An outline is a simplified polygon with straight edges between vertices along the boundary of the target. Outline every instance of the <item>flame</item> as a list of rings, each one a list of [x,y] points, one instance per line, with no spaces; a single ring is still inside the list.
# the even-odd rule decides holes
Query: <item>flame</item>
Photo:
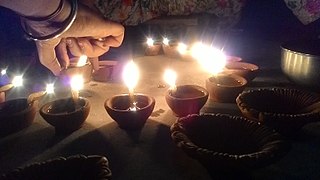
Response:
[[[134,89],[138,82],[139,78],[139,70],[136,64],[131,60],[130,62],[125,65],[123,73],[123,79],[130,92],[131,91]]]
[[[154,44],[154,40],[151,38],[147,38],[147,45],[149,46],[153,46]]]
[[[7,71],[6,69],[2,69],[1,72],[2,77],[4,75],[6,75]]]
[[[163,39],[163,44],[165,45],[169,45],[169,39],[165,37]]]
[[[164,79],[167,84],[169,84],[170,88],[170,89],[174,89],[176,88],[176,84],[177,74],[176,72],[170,69],[166,69],[164,75]]]
[[[84,84],[84,80],[82,75],[76,75],[72,77],[70,82],[71,88],[72,90],[77,91],[81,90],[83,88]]]
[[[22,75],[18,75],[20,76],[15,76],[12,81],[13,86],[18,87],[23,85],[23,79]]]
[[[49,94],[53,94],[54,92],[54,84],[52,83],[48,84],[46,86],[46,93]]]
[[[206,71],[212,74],[213,75],[215,75],[223,71],[224,68],[226,64],[226,55],[220,50],[211,46],[205,45],[201,43],[197,43],[192,47],[191,51],[192,55],[200,64],[204,69]]]
[[[187,45],[183,43],[179,43],[177,49],[180,54],[186,54],[187,50]]]
[[[87,61],[87,56],[85,55],[81,55],[79,58],[78,62],[77,63],[77,67],[81,67],[85,65],[86,65]]]

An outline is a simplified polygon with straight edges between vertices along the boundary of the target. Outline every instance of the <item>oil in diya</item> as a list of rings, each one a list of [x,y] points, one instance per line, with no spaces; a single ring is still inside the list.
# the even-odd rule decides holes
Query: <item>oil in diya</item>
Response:
[[[123,75],[123,79],[125,83],[128,88],[129,92],[128,94],[121,94],[113,96],[105,101],[104,105],[107,112],[112,119],[117,122],[120,128],[127,130],[138,130],[142,128],[154,109],[155,103],[155,99],[152,97],[145,94],[138,93],[134,93],[134,89],[138,83],[139,77],[139,72],[138,68],[134,62],[130,61],[124,68]]]

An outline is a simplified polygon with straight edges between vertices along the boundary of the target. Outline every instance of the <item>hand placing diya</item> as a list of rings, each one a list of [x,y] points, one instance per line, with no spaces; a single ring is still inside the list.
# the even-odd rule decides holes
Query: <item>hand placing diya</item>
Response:
[[[153,56],[158,55],[161,49],[161,43],[159,42],[155,42],[152,38],[148,37],[150,38],[147,38],[145,50],[145,55],[149,56]]]
[[[134,93],[134,89],[138,83],[139,77],[139,72],[138,68],[134,62],[130,61],[129,63],[125,65],[123,73],[123,79],[125,83],[128,88],[129,92],[128,94],[122,94],[113,96],[105,101],[104,106],[107,112],[112,119],[117,122],[120,128],[127,130],[138,130],[142,128],[154,109],[155,103],[155,99],[147,95],[139,93]]]
[[[176,72],[170,69],[167,69],[164,74],[164,78],[165,80],[170,86],[165,95],[165,98],[167,103],[170,108],[175,114],[176,116],[181,117],[186,116],[190,114],[199,114],[200,109],[203,107],[206,102],[208,98],[208,94],[207,90],[202,87],[195,85],[182,85],[176,86],[175,82],[176,82],[177,75]]]
[[[78,74],[81,74],[83,77],[85,83],[90,82],[93,69],[91,64],[88,60],[88,57],[85,55],[81,55],[83,56],[71,58],[69,67],[68,67],[61,72],[61,77],[65,79],[69,79],[74,76]]]
[[[194,56],[206,71],[213,75],[206,80],[206,88],[210,95],[210,99],[217,102],[230,103],[235,103],[236,97],[242,92],[245,87],[247,83],[246,79],[238,75],[234,74],[230,74],[223,72],[224,68],[226,64],[226,57],[222,51],[213,47],[206,45],[202,44],[198,44],[194,52]]]
[[[71,86],[71,91],[72,97],[60,99],[47,103],[40,108],[40,114],[44,119],[47,122],[51,125],[55,127],[56,134],[57,133],[67,134],[72,132],[81,128],[89,114],[90,110],[90,103],[88,99],[79,96],[79,92],[83,87],[84,81],[82,75],[76,75],[71,78],[70,84]]]

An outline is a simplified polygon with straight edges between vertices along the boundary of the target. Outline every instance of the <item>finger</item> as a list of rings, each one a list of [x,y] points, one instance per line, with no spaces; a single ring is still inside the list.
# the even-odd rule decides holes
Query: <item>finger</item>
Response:
[[[68,67],[70,63],[70,61],[67,50],[67,45],[66,40],[64,37],[56,47],[55,46],[56,55],[59,61],[61,66],[64,68]]]
[[[93,57],[89,58],[89,60],[90,61],[92,65],[94,70],[96,71],[99,70],[99,62],[98,57]]]
[[[60,64],[56,56],[55,52],[54,47],[59,43],[60,39],[52,39],[54,40],[46,41],[36,41],[36,45],[38,52],[39,59],[41,63],[42,64],[50,70],[53,74],[57,76],[60,74],[61,68]]]
[[[81,42],[79,46],[78,40],[75,38],[67,38],[67,47],[70,52],[73,56],[80,56],[84,54],[83,52],[84,50],[83,45],[82,47]]]
[[[78,43],[80,43],[83,48],[83,53],[89,57],[96,57],[100,56],[105,53],[109,50],[109,48],[108,46],[104,47],[99,46],[94,43],[92,43],[91,39],[87,38],[76,38],[78,39]]]

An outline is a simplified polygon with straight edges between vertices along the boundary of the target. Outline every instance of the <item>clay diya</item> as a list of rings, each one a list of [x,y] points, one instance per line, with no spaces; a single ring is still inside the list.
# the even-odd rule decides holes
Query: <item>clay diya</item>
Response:
[[[154,56],[159,54],[162,46],[161,44],[163,43],[156,41],[155,42],[152,38],[148,38],[147,41],[147,43],[145,47],[145,55],[148,56]]]
[[[80,74],[82,75],[85,83],[90,82],[93,69],[91,63],[88,61],[87,61],[86,57],[80,56],[82,57],[72,58],[70,59],[70,63],[69,67],[63,70],[62,69],[61,76],[63,78],[67,78],[69,79],[75,75]]]
[[[178,50],[179,43],[178,43],[175,41],[169,41],[169,40],[165,38],[163,41],[162,46],[163,51],[166,56],[174,58],[179,58],[180,56],[180,54]]]
[[[230,61],[226,64],[225,69],[226,67],[225,71],[231,73],[233,73],[239,75],[243,77],[249,82],[255,78],[259,69],[260,68],[256,65],[251,63],[244,62]]]
[[[119,94],[121,95],[116,95],[110,98],[105,101],[104,106],[107,112],[111,118],[115,121],[116,121],[120,128],[127,130],[137,130],[142,128],[149,117],[153,111],[155,104],[155,100],[154,98],[144,94],[134,94],[133,96],[135,108],[131,109],[132,104],[131,103],[131,97],[127,94]]]
[[[112,74],[114,67],[115,66],[117,65],[117,61],[99,61],[99,69],[92,74],[95,81],[106,82],[110,81],[111,79]]]
[[[235,103],[237,97],[244,89],[247,83],[246,79],[238,75],[234,74],[229,74],[221,73],[219,74],[211,77],[206,80],[206,88],[210,94],[210,98],[212,101],[226,103]]]
[[[0,137],[16,132],[25,128],[31,125],[34,119],[36,112],[36,107],[34,103],[32,102],[28,102],[27,98],[22,98],[24,99],[15,99],[7,101],[0,103]]]
[[[90,109],[90,105],[89,100],[85,98],[80,97],[76,99],[72,98],[59,99],[55,101],[50,102],[44,105],[40,108],[40,114],[44,119],[44,120],[50,124],[55,127],[56,133],[70,133],[81,128],[83,124],[88,116]]]
[[[171,136],[176,145],[191,157],[197,160],[203,165],[215,176],[215,173],[228,172],[222,179],[229,179],[228,177],[229,173],[242,172],[251,171],[258,168],[264,167],[278,160],[288,152],[290,147],[288,143],[284,140],[280,134],[265,126],[257,122],[251,121],[245,118],[236,116],[232,116],[224,114],[207,114],[197,115],[193,114],[185,117],[179,118],[171,127]],[[234,178],[238,179],[239,177]]]
[[[206,102],[208,98],[208,91],[204,88],[200,86],[194,85],[181,85],[175,87],[177,88],[173,89],[168,89],[168,90],[165,95],[165,98],[168,105],[175,114],[176,116],[180,117],[185,116],[189,114],[198,114]]]

